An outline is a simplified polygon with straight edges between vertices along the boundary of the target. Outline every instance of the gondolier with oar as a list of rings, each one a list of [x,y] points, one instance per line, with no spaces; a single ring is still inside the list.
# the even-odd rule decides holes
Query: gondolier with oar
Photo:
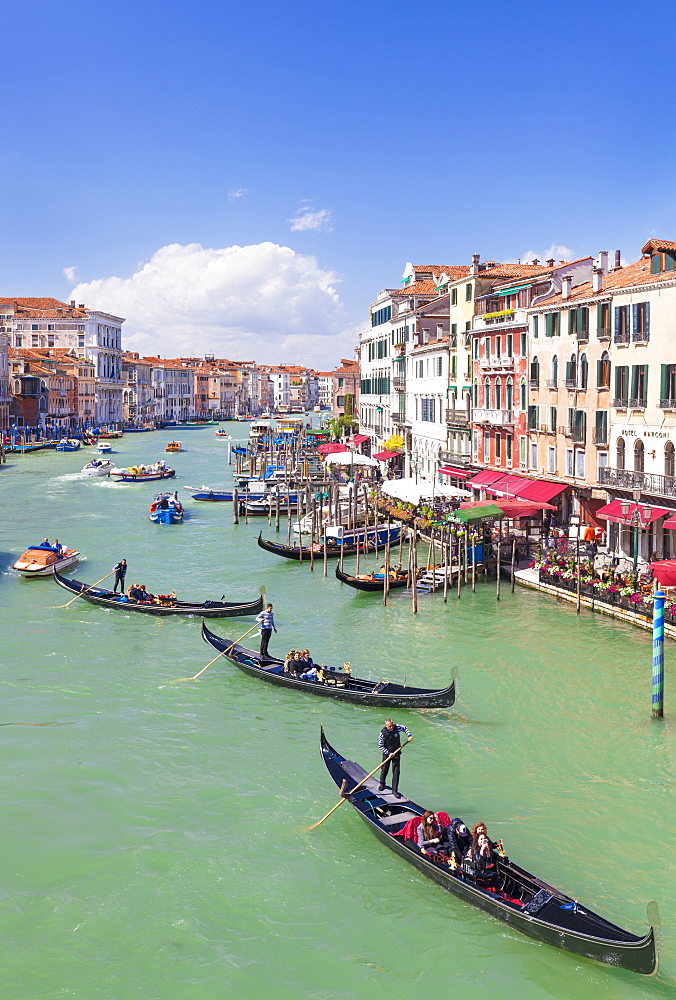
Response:
[[[398,790],[400,773],[401,743],[400,733],[405,733],[409,743],[413,738],[407,726],[395,724],[392,719],[388,718],[380,732],[379,743],[379,748],[383,754],[383,765],[380,772],[380,781],[379,790],[383,792],[391,763],[392,766],[392,789],[394,796],[398,798],[402,797]]]
[[[126,559],[121,559],[113,568],[115,575],[114,588],[113,593],[117,592],[118,585],[120,586],[120,590],[123,595],[125,591],[125,580],[127,569],[127,563]]]
[[[265,610],[261,612],[256,619],[260,626],[261,639],[260,646],[260,654],[261,658],[268,658],[268,644],[271,637],[272,631],[277,632],[274,621],[273,610],[273,605],[268,603]]]

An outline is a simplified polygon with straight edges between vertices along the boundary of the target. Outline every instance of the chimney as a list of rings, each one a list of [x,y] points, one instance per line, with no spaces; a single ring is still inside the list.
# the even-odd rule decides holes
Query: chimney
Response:
[[[480,254],[476,253],[472,255],[472,262],[470,270],[470,274],[477,274],[479,271],[479,266]]]
[[[621,252],[619,249],[615,251],[614,265],[614,269],[616,270],[621,268]]]
[[[546,264],[549,268],[553,267],[555,262],[553,258],[550,258],[546,260]]]
[[[71,300],[70,303],[71,308],[75,308],[75,300]]]
[[[85,308],[84,304],[79,304],[78,307],[79,309],[83,309]]]
[[[604,275],[608,270],[608,251],[601,251],[599,254],[599,266],[601,270]]]
[[[533,258],[530,263],[534,266],[538,266],[540,262],[538,258]]]
[[[570,297],[571,291],[572,279],[572,275],[566,275],[562,277],[562,299],[566,300]]]
[[[593,292],[600,292],[602,289],[603,273],[603,269],[600,267],[594,267],[592,274],[592,288]]]

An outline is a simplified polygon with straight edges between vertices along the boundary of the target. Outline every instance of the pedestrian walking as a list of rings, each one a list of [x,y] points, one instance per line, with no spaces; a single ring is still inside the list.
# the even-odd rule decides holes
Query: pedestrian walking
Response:
[[[400,749],[401,745],[400,733],[404,732],[409,743],[413,738],[409,730],[406,726],[395,724],[392,719],[388,718],[380,732],[379,743],[379,748],[383,754],[383,765],[380,772],[380,781],[379,790],[383,792],[390,765],[392,765],[392,790],[395,797],[401,798],[398,788],[400,773],[400,753],[388,760],[391,754]]]
[[[115,575],[114,588],[113,593],[117,592],[118,583],[120,586],[120,591],[123,595],[125,591],[125,578],[127,570],[127,563],[126,559],[121,559],[113,568]]]
[[[273,604],[268,604],[265,610],[258,615],[256,621],[260,623],[261,640],[260,645],[260,654],[261,658],[268,657],[268,645],[272,631],[277,632],[274,621],[273,610]]]

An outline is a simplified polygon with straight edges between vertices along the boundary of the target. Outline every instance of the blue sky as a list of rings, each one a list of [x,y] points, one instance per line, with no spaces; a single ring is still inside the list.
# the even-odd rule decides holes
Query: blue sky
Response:
[[[398,284],[405,263],[467,263],[473,251],[500,261],[562,245],[575,256],[620,248],[629,261],[651,235],[676,238],[675,145],[665,77],[674,57],[676,9],[665,2],[634,4],[439,3],[428,7],[377,0],[360,4],[185,2],[27,2],[4,9],[2,129],[2,294],[71,296],[128,317],[129,346],[168,353],[187,344],[225,354],[328,365],[347,353],[378,289]]]

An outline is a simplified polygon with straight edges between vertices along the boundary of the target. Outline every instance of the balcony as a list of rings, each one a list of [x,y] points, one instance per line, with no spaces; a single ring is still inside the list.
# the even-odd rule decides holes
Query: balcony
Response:
[[[469,453],[450,451],[441,451],[439,454],[439,460],[442,465],[450,465],[462,469],[469,468],[471,463],[471,456]]]
[[[626,409],[628,404],[628,399],[625,397],[620,397],[616,398],[613,398],[613,402],[612,404],[614,408],[621,409]]]
[[[526,309],[506,309],[487,313],[475,317],[474,324],[474,330],[490,329],[497,326],[510,325],[527,325]]]
[[[611,331],[606,328],[597,328],[597,339],[600,341],[609,341],[611,338]]]
[[[469,418],[467,410],[455,409],[446,409],[446,426],[448,427],[469,428]]]
[[[676,497],[676,477],[658,475],[621,469],[606,468],[599,468],[599,484],[606,486],[617,487],[623,489],[639,489],[644,493],[672,497]]]
[[[667,410],[676,410],[676,399],[664,398],[666,399],[660,399],[659,404],[659,408]]]
[[[514,370],[514,356],[493,356],[489,358],[478,359],[481,369],[512,371]]]
[[[573,430],[569,425],[561,426],[561,424],[558,428],[558,434],[563,437],[569,438],[573,438]]]
[[[577,380],[574,378],[565,378],[565,385],[567,389],[573,389],[573,390],[577,388]]]
[[[392,352],[394,356],[399,357],[404,355],[406,350],[406,342],[402,342],[397,344],[393,345]]]
[[[410,421],[405,414],[399,413],[391,413],[391,420],[392,424],[406,427],[410,426]]]
[[[476,423],[482,423],[494,426],[512,425],[514,422],[513,409],[497,409],[475,408],[473,412],[473,421]]]
[[[558,379],[555,378],[547,380],[547,388],[551,389],[552,390],[556,390],[558,387]]]
[[[589,342],[589,330],[583,330],[581,331],[577,331],[576,337],[578,342]]]
[[[529,388],[532,389],[539,389],[539,378],[532,378],[532,376],[529,380]]]
[[[641,409],[645,409],[647,405],[647,400],[644,398],[633,398],[629,400],[629,408],[634,410]]]
[[[405,377],[401,376],[394,376],[392,379],[392,385],[395,392],[401,393],[405,392]]]

